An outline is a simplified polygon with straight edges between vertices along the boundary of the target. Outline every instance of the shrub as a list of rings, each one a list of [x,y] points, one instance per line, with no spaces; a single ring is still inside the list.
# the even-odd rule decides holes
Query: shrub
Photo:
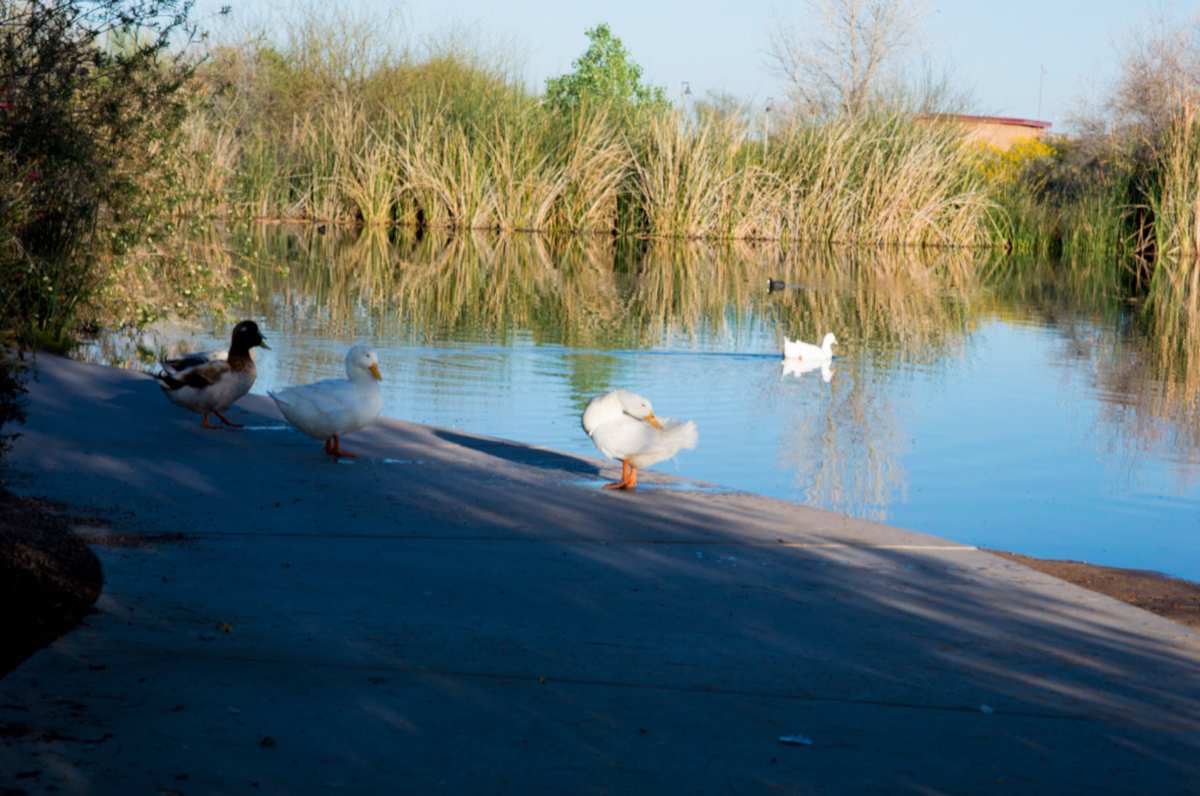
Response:
[[[112,280],[108,265],[143,241],[160,215],[154,212],[165,192],[147,189],[147,182],[161,176],[161,159],[156,158],[181,117],[180,89],[191,70],[180,51],[168,48],[193,32],[187,22],[188,0],[75,0],[15,2],[5,0],[0,3],[0,82],[4,95],[0,108],[0,150],[8,156],[0,164],[6,195],[18,194],[18,203],[0,209],[0,281],[7,294],[0,301],[5,310],[4,322],[20,345],[64,346],[81,317],[81,312]]]

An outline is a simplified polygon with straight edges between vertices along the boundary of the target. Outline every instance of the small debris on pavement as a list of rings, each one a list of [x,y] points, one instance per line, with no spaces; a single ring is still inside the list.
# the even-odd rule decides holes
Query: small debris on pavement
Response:
[[[812,739],[806,736],[800,735],[784,735],[779,737],[779,742],[786,745],[810,746],[814,745]]]

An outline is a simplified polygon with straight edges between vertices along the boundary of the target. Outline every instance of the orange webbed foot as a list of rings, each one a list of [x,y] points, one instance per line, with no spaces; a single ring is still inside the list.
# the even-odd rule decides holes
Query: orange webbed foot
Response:
[[[340,447],[340,441],[338,435],[334,435],[325,441],[325,452],[335,458],[357,458],[356,454],[345,450]]]
[[[637,480],[637,472],[635,467],[622,459],[622,476],[620,481],[607,484],[602,488],[617,490],[631,490],[636,488]]]
[[[224,415],[219,412],[214,410],[214,414],[227,426],[234,428],[242,428],[245,426],[243,424],[235,423],[227,419]]]

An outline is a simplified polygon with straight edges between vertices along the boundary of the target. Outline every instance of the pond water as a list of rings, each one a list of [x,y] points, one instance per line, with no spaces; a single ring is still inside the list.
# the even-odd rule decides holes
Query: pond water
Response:
[[[619,386],[650,397],[658,414],[697,421],[700,446],[656,468],[682,477],[772,496],[945,536],[958,541],[1042,556],[1158,570],[1200,581],[1200,418],[1196,362],[1182,362],[1138,320],[1139,308],[1119,296],[1119,273],[980,260],[978,254],[951,251],[928,257],[877,251],[849,254],[732,246],[623,243],[588,238],[554,246],[540,239],[469,236],[396,242],[380,235],[344,236],[276,227],[195,245],[192,253],[244,269],[254,289],[223,318],[196,327],[158,326],[136,338],[106,337],[85,352],[92,359],[148,367],[158,353],[226,346],[229,319],[256,318],[273,347],[260,355],[256,392],[341,374],[346,346],[360,340],[377,348],[384,375],[385,415],[598,456],[579,423],[589,397]],[[783,335],[816,341],[828,330],[840,340],[828,382],[820,371],[787,374],[780,365]],[[767,277],[786,279],[789,289],[768,292]]]

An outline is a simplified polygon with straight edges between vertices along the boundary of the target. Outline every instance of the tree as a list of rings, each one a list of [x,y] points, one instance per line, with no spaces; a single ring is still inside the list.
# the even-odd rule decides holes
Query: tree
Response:
[[[805,0],[814,26],[810,33],[784,20],[771,34],[767,51],[768,67],[787,82],[791,100],[800,112],[813,115],[827,115],[839,112],[855,115],[863,112],[881,97],[890,70],[896,69],[903,54],[912,44],[925,12],[918,0]]]
[[[647,85],[641,82],[642,70],[630,57],[621,40],[613,35],[608,25],[602,23],[586,31],[590,44],[582,56],[573,62],[573,72],[547,80],[545,99],[548,105],[562,112],[572,112],[585,103],[604,105],[619,111],[640,109],[657,106],[664,107],[668,104],[665,91],[662,87]]]
[[[162,167],[155,155],[182,117],[181,89],[191,70],[181,48],[195,32],[188,22],[191,0],[0,0],[0,323],[23,344],[62,342],[77,319],[78,308],[97,294],[108,276],[101,267],[104,257],[134,245],[151,217],[147,180]]]
[[[1185,102],[1200,103],[1200,14],[1188,20],[1155,19],[1142,29],[1135,31],[1129,36],[1121,54],[1121,71],[1107,105],[1115,126],[1120,130],[1134,132],[1147,139],[1153,139],[1167,128]]]

